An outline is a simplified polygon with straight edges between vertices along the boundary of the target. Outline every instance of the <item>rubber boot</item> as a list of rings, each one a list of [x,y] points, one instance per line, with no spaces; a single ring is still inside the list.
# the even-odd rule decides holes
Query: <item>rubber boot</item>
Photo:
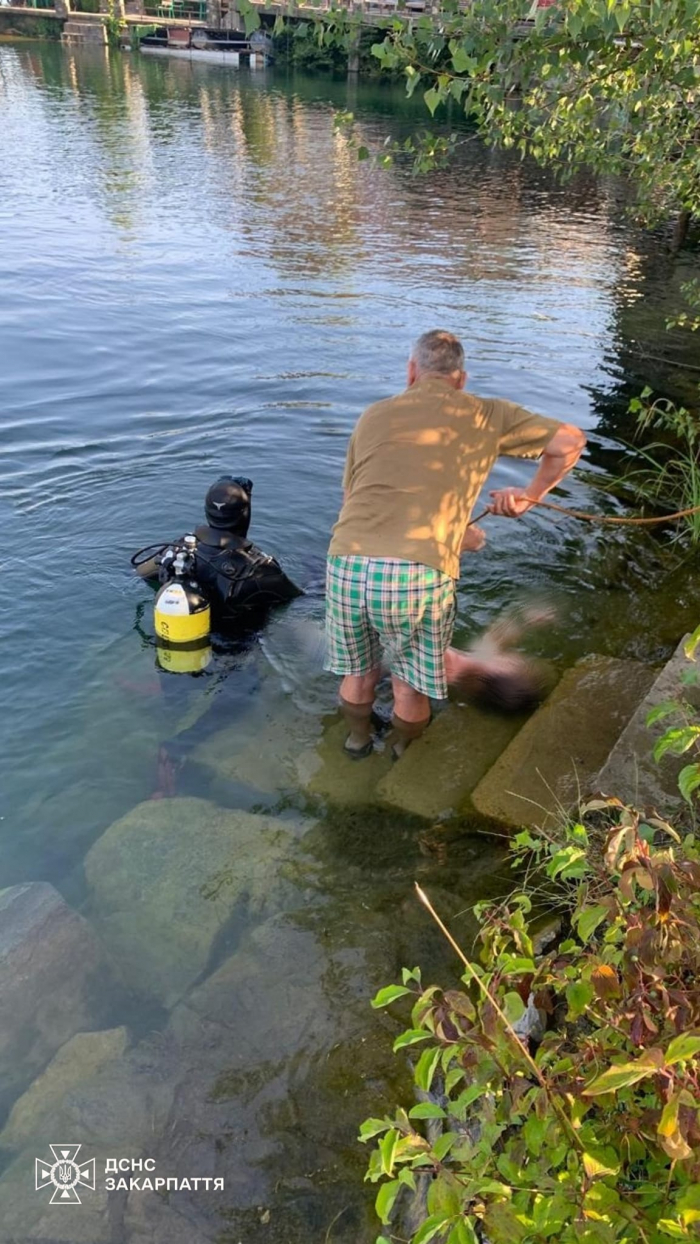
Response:
[[[362,759],[373,753],[372,728],[373,701],[360,704],[348,702],[341,695],[340,700],[341,711],[350,730],[344,744],[344,752],[353,759]]]
[[[395,760],[400,758],[409,746],[411,742],[420,737],[430,723],[431,717],[427,717],[421,721],[415,722],[406,721],[394,713],[391,721],[397,737],[391,747],[391,754]]]

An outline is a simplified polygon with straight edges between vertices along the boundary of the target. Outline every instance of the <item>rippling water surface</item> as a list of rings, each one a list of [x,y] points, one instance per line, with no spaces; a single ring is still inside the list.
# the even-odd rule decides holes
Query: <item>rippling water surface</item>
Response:
[[[334,107],[352,108],[367,145],[407,132],[418,114],[390,89],[121,56],[89,55],[30,43],[0,47],[1,485],[3,597],[0,658],[3,693],[0,885],[48,880],[98,929],[119,981],[84,1027],[128,1025],[128,1051],[68,1097],[60,1125],[96,1150],[155,1155],[165,1174],[226,1175],[226,1193],[174,1197],[169,1207],[142,1193],[113,1209],[109,1236],[94,1204],[90,1239],[275,1241],[374,1240],[354,1137],[359,1120],[393,1100],[390,1036],[365,1005],[370,992],[415,958],[446,969],[440,950],[411,897],[411,881],[420,876],[454,913],[491,890],[500,853],[483,840],[456,837],[445,854],[411,818],[362,809],[340,776],[315,800],[301,792],[305,760],[333,727],[333,685],[318,677],[302,687],[295,673],[295,627],[323,618],[319,579],[339,497],[346,438],[364,405],[401,387],[410,341],[427,328],[444,325],[464,338],[472,387],[575,422],[591,434],[588,470],[561,492],[571,504],[610,504],[593,485],[619,452],[616,422],[629,378],[619,355],[658,279],[624,220],[617,189],[582,180],[562,189],[541,173],[465,139],[454,167],[426,178],[358,163],[346,133],[333,126]],[[590,650],[659,659],[691,616],[697,590],[687,576],[664,588],[654,541],[623,542],[538,515],[521,524],[491,521],[487,551],[463,566],[460,624],[465,638],[522,589],[557,592],[564,620],[542,643],[547,656],[563,665]],[[271,628],[267,649],[220,653],[200,680],[159,679],[150,642],[150,595],[128,572],[131,551],[194,525],[210,481],[229,470],[255,481],[253,537],[311,591]],[[153,803],[115,848],[85,856],[109,826],[155,792],[159,743],[196,722],[213,705],[215,730],[192,735],[179,793],[207,804]],[[196,881],[216,847],[207,836],[213,808],[273,813],[286,845],[254,839],[213,887]],[[70,1227],[36,1224],[18,1173],[36,1135],[7,1142],[0,1198],[11,1196],[24,1238],[77,1239]],[[167,924],[186,923],[204,896],[222,904],[217,933],[198,931],[168,964]],[[18,1048],[19,1076],[0,1102],[7,1110],[48,1056],[28,1069]],[[178,856],[176,828],[192,824],[192,909],[186,896],[187,844]],[[526,482],[530,466],[500,464],[493,483]],[[150,1103],[147,1127],[135,1101]]]

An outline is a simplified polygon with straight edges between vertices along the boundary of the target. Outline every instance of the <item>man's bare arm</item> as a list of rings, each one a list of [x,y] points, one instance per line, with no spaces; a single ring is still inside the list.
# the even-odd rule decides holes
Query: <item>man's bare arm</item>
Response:
[[[489,509],[493,514],[511,517],[519,517],[528,511],[565,477],[576,464],[586,444],[585,434],[573,425],[562,424],[547,445],[534,478],[526,489],[509,487],[490,492],[491,502]]]

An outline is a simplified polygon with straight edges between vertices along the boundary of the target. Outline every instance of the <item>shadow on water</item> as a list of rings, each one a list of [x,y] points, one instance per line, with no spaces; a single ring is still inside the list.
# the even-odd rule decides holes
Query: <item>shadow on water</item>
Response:
[[[452,168],[423,179],[358,163],[347,136],[333,125],[333,108],[352,106],[364,144],[404,135],[421,113],[396,90],[271,71],[262,75],[39,45],[0,48],[5,226],[0,242],[3,411],[0,502],[7,609],[0,620],[3,687],[0,886],[34,885],[17,893],[27,959],[14,961],[16,935],[0,893],[0,936],[8,938],[0,1035],[1,1239],[97,1244],[371,1243],[377,1235],[355,1133],[361,1120],[409,1097],[407,1065],[390,1053],[397,1022],[367,1005],[375,990],[419,962],[427,979],[456,980],[454,959],[412,893],[418,879],[468,951],[475,937],[472,905],[511,884],[501,845],[463,816],[422,818],[379,802],[375,791],[390,767],[383,753],[356,767],[341,755],[334,682],[294,667],[291,624],[322,622],[319,570],[338,509],[345,442],[361,408],[401,385],[409,340],[442,323],[464,337],[472,387],[578,423],[591,437],[587,468],[558,492],[566,505],[611,508],[600,483],[621,464],[625,396],[644,376],[633,361],[660,332],[670,288],[698,265],[691,252],[672,263],[624,222],[622,189],[580,177],[564,188],[546,173],[467,141]],[[536,514],[521,524],[489,519],[487,550],[463,564],[458,641],[466,642],[514,597],[539,592],[560,602],[560,622],[532,648],[560,671],[591,651],[659,663],[698,616],[697,568],[664,550],[669,534],[620,536]],[[130,553],[198,522],[206,487],[224,471],[249,473],[255,483],[252,537],[313,591],[240,651],[220,652],[196,680],[157,673],[145,588],[129,576]],[[34,1160],[52,1136],[68,1136],[101,1162],[116,1154],[153,1159],[167,1178],[225,1178],[225,1191],[199,1186],[163,1198],[150,1191],[94,1195],[56,1219],[33,1187]],[[491,486],[526,483],[528,464],[501,461]],[[177,795],[162,799],[159,752],[168,743]]]

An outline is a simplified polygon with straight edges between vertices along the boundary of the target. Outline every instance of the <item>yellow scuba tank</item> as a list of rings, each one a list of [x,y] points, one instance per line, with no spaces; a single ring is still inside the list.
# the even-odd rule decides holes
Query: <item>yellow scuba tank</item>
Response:
[[[211,612],[209,603],[193,576],[197,541],[195,535],[187,535],[182,542],[160,561],[172,576],[158,591],[154,605],[154,622],[158,645],[158,661],[162,668],[175,672],[195,672],[205,667],[211,656],[209,637],[211,626]]]

